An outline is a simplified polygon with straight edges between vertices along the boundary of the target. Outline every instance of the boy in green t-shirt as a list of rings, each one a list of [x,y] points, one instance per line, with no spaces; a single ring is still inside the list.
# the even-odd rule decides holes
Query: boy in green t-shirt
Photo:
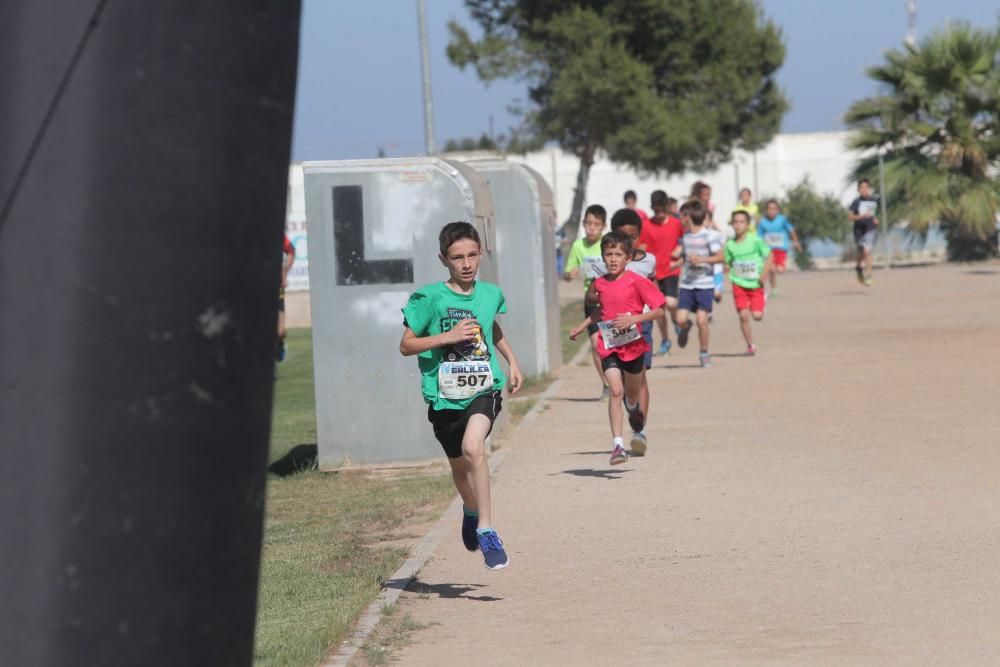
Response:
[[[471,551],[481,549],[487,569],[501,569],[509,565],[509,559],[492,524],[489,469],[486,458],[485,441],[501,408],[501,394],[506,380],[495,353],[499,352],[509,364],[511,393],[517,393],[524,381],[518,362],[495,317],[507,311],[504,296],[497,285],[476,280],[481,256],[480,238],[475,228],[465,221],[446,224],[439,234],[440,260],[449,272],[449,281],[429,284],[413,293],[404,309],[404,329],[399,351],[405,356],[418,355],[418,365],[421,372],[423,397],[428,404],[428,419],[449,460],[455,485],[464,502],[462,537],[465,547]]]
[[[568,281],[576,278],[582,274],[585,296],[593,279],[591,275],[590,267],[601,261],[601,239],[606,224],[607,216],[605,208],[599,205],[591,205],[586,209],[583,224],[585,236],[575,241],[572,245],[564,267],[564,279]],[[588,327],[593,363],[602,383],[602,400],[608,400],[608,388],[597,350],[598,327],[595,325]],[[584,316],[589,316],[597,307],[584,301]]]
[[[735,238],[727,241],[724,248],[724,262],[729,267],[735,306],[739,314],[741,330],[747,344],[746,354],[752,357],[756,352],[756,347],[753,342],[751,320],[759,321],[763,319],[766,302],[766,298],[763,286],[771,269],[771,250],[767,243],[750,231],[751,217],[747,211],[733,211],[731,218],[731,224],[736,234]]]

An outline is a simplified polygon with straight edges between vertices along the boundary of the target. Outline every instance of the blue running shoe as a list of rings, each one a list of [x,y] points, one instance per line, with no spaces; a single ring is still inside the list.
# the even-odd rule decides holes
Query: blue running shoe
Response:
[[[672,342],[669,340],[662,340],[660,345],[659,352],[660,356],[668,356],[672,347]]]
[[[509,565],[509,559],[503,547],[503,544],[496,532],[492,528],[478,534],[479,545],[484,557],[485,568],[492,570],[497,570],[505,568]]]
[[[479,547],[479,542],[477,534],[478,520],[478,515],[471,515],[463,511],[463,519],[461,532],[463,543],[466,549],[471,552],[476,551]]]
[[[287,349],[285,339],[279,339],[276,346],[275,353],[275,360],[280,363],[286,358],[287,354]]]

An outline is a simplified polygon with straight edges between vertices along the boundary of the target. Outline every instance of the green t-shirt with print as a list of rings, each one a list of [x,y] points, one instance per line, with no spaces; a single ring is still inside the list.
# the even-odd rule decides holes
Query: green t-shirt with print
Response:
[[[756,234],[748,232],[742,241],[728,240],[724,249],[725,262],[730,268],[730,278],[732,283],[746,289],[755,289],[761,286],[760,279],[765,260],[771,253],[770,247]]]
[[[443,282],[429,284],[414,292],[403,309],[404,323],[419,337],[433,336],[448,331],[463,319],[474,319],[480,328],[477,337],[461,344],[436,348],[418,355],[418,366],[422,375],[422,390],[424,399],[436,410],[449,409],[465,409],[476,396],[492,390],[502,390],[506,380],[494,349],[493,326],[496,315],[507,312],[504,296],[497,285],[477,280],[470,295],[457,294]]]
[[[602,259],[600,238],[591,244],[586,238],[579,238],[572,245],[564,267],[564,272],[568,272],[577,267],[582,267],[581,273],[584,278],[583,286],[585,293],[595,278],[588,277],[590,266],[598,262]]]

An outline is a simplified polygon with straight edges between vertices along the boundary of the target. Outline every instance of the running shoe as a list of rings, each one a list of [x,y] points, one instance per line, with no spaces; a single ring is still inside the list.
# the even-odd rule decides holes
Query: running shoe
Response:
[[[871,287],[873,284],[873,279],[866,276],[862,282],[863,285],[867,287]]]
[[[636,403],[630,406],[627,397],[624,401],[625,408],[628,414],[629,424],[633,431],[639,432],[643,430],[645,423],[645,417],[638,403]]]
[[[770,290],[769,297],[776,297],[778,293],[778,289],[775,287]]]
[[[610,458],[609,465],[616,465],[624,463],[628,461],[628,455],[623,446],[621,445],[615,445]]]
[[[684,327],[677,327],[677,334],[678,344],[681,349],[685,348],[687,344],[691,325]]]
[[[633,433],[630,443],[631,456],[638,457],[643,457],[646,453],[648,444],[647,439],[644,433],[642,431]]]
[[[478,516],[471,516],[463,511],[463,518],[461,534],[464,546],[469,551],[475,551],[479,546],[478,536],[476,531],[478,526]]]
[[[702,368],[711,368],[713,365],[710,354],[707,352],[703,352],[699,354],[699,360]]]
[[[287,354],[287,347],[284,339],[279,339],[276,346],[275,353],[275,357],[276,361],[280,363],[286,358]]]
[[[600,399],[603,402],[607,402],[609,399],[609,388],[606,386],[604,386]]]
[[[757,349],[756,345],[752,344],[747,346],[746,352],[746,356],[755,356]]]
[[[859,283],[864,284],[866,279],[862,267],[856,267],[856,276]]]
[[[672,347],[672,342],[669,340],[662,340],[659,349],[659,354],[662,356],[668,356]]]
[[[502,541],[494,530],[490,529],[478,534],[478,542],[484,558],[485,568],[492,570],[497,570],[502,569],[508,566],[510,561],[503,547]]]

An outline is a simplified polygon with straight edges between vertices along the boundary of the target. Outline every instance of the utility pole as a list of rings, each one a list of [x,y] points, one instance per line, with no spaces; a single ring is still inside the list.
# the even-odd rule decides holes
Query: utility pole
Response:
[[[881,212],[881,218],[882,231],[885,237],[886,257],[886,269],[891,268],[892,260],[892,250],[891,227],[888,219],[887,210],[888,189],[886,184],[883,151],[879,149],[878,159],[879,173],[879,197]]]
[[[905,40],[906,43],[911,46],[916,46],[917,38],[916,24],[917,10],[917,4],[916,0],[907,0],[906,4],[907,18],[907,32]]]
[[[425,150],[427,155],[432,155],[436,152],[434,130],[430,59],[426,23],[426,0],[417,0],[419,37],[421,54],[422,80],[424,108]]]

